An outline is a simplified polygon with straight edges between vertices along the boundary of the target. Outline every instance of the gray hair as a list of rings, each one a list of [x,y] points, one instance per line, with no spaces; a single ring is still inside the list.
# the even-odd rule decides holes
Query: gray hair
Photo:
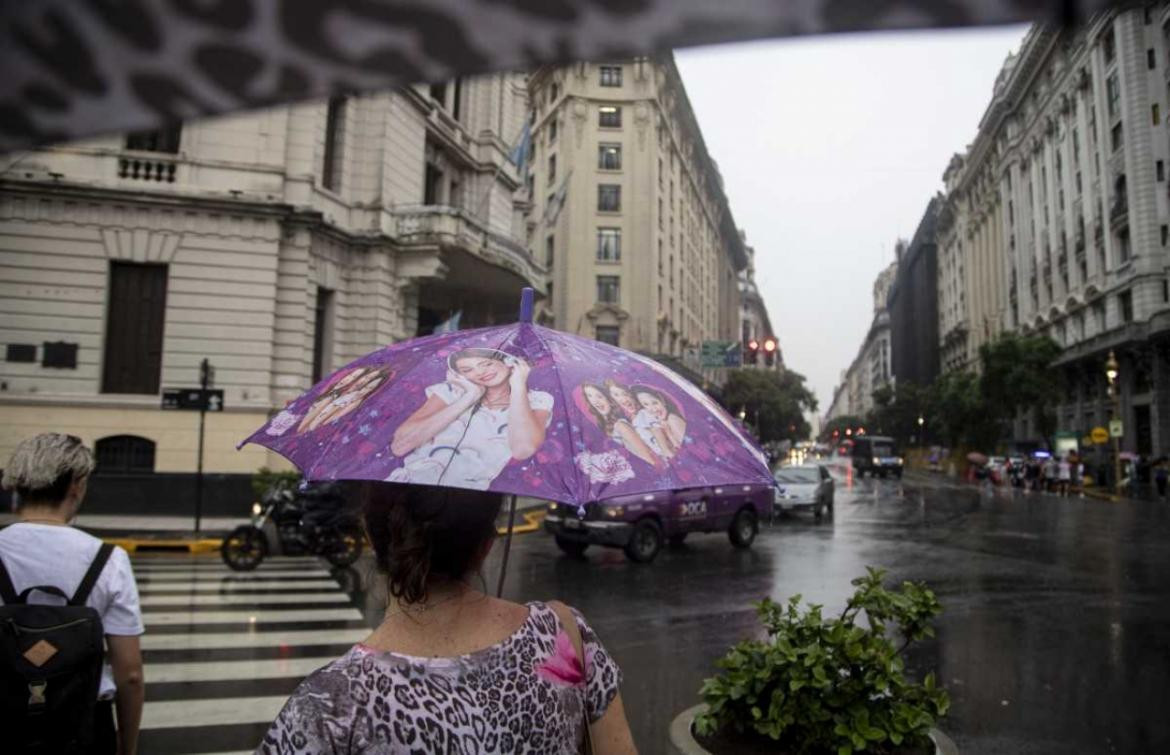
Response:
[[[4,469],[2,484],[5,490],[15,490],[22,500],[44,499],[59,500],[63,498],[70,483],[74,480],[90,476],[96,465],[93,452],[76,436],[57,433],[44,433],[24,440],[17,445]]]

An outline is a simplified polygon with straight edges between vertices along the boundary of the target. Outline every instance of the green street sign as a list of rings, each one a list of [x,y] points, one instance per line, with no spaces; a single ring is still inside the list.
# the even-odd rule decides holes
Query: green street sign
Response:
[[[708,368],[739,367],[742,363],[741,343],[734,341],[704,341],[701,346],[701,367]]]

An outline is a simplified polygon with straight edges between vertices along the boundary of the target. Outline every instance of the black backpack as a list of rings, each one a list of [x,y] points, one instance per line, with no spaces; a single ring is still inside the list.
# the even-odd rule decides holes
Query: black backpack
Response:
[[[84,604],[113,550],[113,545],[103,543],[72,598],[55,586],[32,586],[17,595],[8,572],[0,559],[0,597],[5,602],[0,608],[0,718],[4,723],[2,735],[9,752],[36,754],[45,753],[78,754],[88,752],[93,738],[94,716],[104,660],[104,633],[99,612]],[[67,599],[67,605],[29,605],[26,598],[35,590]]]

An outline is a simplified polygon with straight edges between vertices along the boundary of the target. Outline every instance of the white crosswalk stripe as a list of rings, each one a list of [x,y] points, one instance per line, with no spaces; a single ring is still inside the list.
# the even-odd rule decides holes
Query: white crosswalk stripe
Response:
[[[178,755],[227,755],[252,751],[287,698],[304,676],[330,662],[369,634],[370,627],[359,607],[320,560],[308,558],[267,559],[255,572],[234,573],[213,557],[137,556],[133,561],[147,633],[141,639],[147,687],[139,752],[172,752]]]

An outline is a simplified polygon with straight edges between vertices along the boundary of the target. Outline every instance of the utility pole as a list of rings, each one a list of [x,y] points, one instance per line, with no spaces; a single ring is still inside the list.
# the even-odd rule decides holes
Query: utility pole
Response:
[[[194,528],[196,533],[200,533],[203,502],[203,482],[205,421],[207,410],[207,398],[213,372],[208,359],[204,358],[200,365],[200,398],[197,470],[195,484],[195,509]]]

